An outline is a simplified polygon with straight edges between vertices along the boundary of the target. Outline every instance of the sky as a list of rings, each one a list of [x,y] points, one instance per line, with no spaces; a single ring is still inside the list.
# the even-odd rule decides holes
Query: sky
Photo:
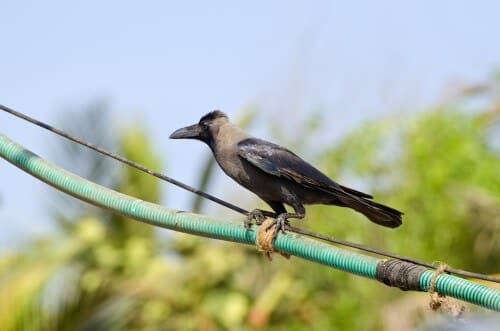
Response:
[[[0,4],[2,15],[0,22],[0,103],[52,124],[57,124],[63,112],[81,110],[97,100],[107,100],[112,113],[110,127],[132,125],[139,119],[145,124],[165,162],[164,172],[191,185],[195,184],[200,161],[208,156],[208,148],[194,142],[168,140],[168,136],[174,129],[193,123],[210,110],[221,109],[234,118],[249,105],[260,110],[259,120],[251,130],[267,139],[275,138],[267,123],[282,117],[281,128],[294,127],[314,111],[321,111],[327,121],[327,138],[334,142],[343,133],[366,119],[421,110],[439,100],[448,87],[458,82],[473,83],[488,79],[500,64],[499,19],[500,3],[493,1],[410,1],[343,2],[339,1],[255,1],[249,2],[219,1],[202,2],[186,1],[88,1],[82,2],[54,1],[5,1]],[[0,161],[0,249],[50,230],[49,193],[52,189],[4,161]],[[0,112],[0,132],[45,158],[53,158],[53,147],[61,138]],[[187,209],[190,194],[164,184],[164,204],[172,208]],[[222,176],[217,176],[219,184],[211,189],[216,196],[231,199],[237,187]],[[241,189],[237,196],[248,195]]]

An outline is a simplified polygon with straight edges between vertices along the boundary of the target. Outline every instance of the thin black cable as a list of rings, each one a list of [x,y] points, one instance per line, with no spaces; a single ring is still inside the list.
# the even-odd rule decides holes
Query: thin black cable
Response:
[[[40,121],[0,104],[0,109],[15,116],[59,135],[72,141],[96,151],[128,165],[142,171],[182,188],[188,191],[208,199],[244,215],[248,215],[248,211],[204,192],[196,189],[172,178],[158,172],[152,170],[142,165],[125,158],[117,154],[108,151],[62,131],[52,126]]]
[[[440,263],[431,263],[417,259],[401,255],[380,249],[373,248],[368,246],[347,241],[318,233],[309,230],[290,226],[286,226],[290,231],[312,237],[322,240],[353,248],[364,251],[387,257],[389,257],[400,260],[435,269],[439,268]],[[482,274],[454,268],[449,266],[447,266],[444,271],[466,277],[476,278],[493,282],[500,283],[500,278],[498,277]]]
[[[152,170],[142,165],[125,158],[117,154],[108,151],[62,131],[52,126],[0,104],[0,109],[15,116],[59,135],[65,138],[89,148],[151,175],[168,182],[188,191],[208,199],[241,214],[248,216],[250,212],[242,208],[197,189],[158,172]],[[361,250],[382,256],[389,257],[436,269],[436,265],[423,261],[382,250],[320,234],[309,230],[295,227],[288,225],[287,229],[293,232],[337,244]],[[500,278],[453,268],[448,266],[445,271],[459,275],[500,283]],[[270,217],[274,217],[275,213],[264,211],[264,215]]]

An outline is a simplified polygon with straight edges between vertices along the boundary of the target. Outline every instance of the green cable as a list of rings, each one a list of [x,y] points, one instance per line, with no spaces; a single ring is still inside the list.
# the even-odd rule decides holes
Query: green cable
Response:
[[[216,219],[196,214],[189,213],[167,208],[125,195],[93,183],[67,171],[45,160],[0,134],[0,156],[14,165],[50,185],[79,199],[122,215],[153,225],[177,231],[224,240],[255,245],[257,226],[247,229],[240,222]],[[292,233],[279,235],[273,244],[277,250],[367,278],[376,279],[377,264],[382,260],[333,246]],[[435,280],[435,290],[440,293],[494,310],[500,311],[500,291],[471,281],[447,274],[440,274]],[[434,272],[427,270],[422,273],[419,284],[421,290],[426,291],[430,288],[431,279]]]

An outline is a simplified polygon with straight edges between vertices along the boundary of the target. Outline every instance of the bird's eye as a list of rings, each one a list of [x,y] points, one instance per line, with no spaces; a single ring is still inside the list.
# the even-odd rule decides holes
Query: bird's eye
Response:
[[[208,125],[204,123],[203,125],[202,123],[202,128],[205,132],[206,131],[210,128],[209,127]]]

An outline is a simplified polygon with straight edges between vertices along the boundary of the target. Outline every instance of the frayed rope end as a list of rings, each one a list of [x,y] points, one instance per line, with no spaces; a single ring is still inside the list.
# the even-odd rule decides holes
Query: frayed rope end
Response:
[[[272,253],[276,252],[288,259],[290,258],[290,254],[282,252],[276,250],[274,246],[273,239],[277,230],[275,226],[271,226],[275,219],[270,218],[266,218],[258,228],[257,232],[256,243],[258,250],[263,252],[271,262],[272,260]],[[269,225],[271,227],[268,229]]]

